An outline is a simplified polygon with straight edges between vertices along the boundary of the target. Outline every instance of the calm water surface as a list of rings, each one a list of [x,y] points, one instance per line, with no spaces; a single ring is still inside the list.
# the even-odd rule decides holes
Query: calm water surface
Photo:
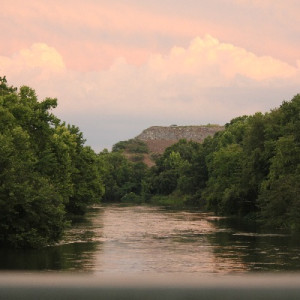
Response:
[[[109,205],[91,208],[87,215],[84,219],[78,220],[73,228],[67,232],[64,241],[57,245],[40,250],[0,250],[0,270],[30,270],[89,271],[95,273],[186,273],[217,274],[243,273],[254,271],[300,271],[300,241],[297,237],[282,233],[256,232],[255,228],[244,228],[239,224],[229,224],[228,220],[216,217],[210,214],[198,212],[169,210],[164,208],[147,206],[130,206]]]

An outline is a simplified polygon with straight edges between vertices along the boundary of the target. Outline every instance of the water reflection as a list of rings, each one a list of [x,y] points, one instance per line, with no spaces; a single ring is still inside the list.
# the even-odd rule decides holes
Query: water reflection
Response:
[[[300,271],[300,241],[298,235],[292,235],[282,232],[266,232],[260,231],[251,224],[245,224],[226,219],[216,220],[217,227],[225,229],[223,233],[218,233],[209,237],[211,243],[219,246],[214,249],[215,255],[220,258],[226,258],[231,256],[240,258],[246,268],[245,271],[261,271],[266,272],[270,271],[274,272],[283,271]]]
[[[200,212],[168,210],[163,208],[147,206],[131,206],[107,205],[91,208],[86,217],[75,220],[74,225],[66,234],[64,241],[55,246],[39,250],[0,250],[0,270],[47,270],[90,271],[97,273],[181,273],[218,274],[240,273],[258,271],[300,271],[300,238],[283,233],[265,232],[259,232],[257,228],[213,216],[214,215]]]
[[[210,240],[210,236],[214,235],[223,230],[219,228],[211,221],[215,219],[210,214],[167,210],[162,208],[152,207],[125,207],[111,206],[107,207],[103,215],[103,236],[106,239],[102,246],[102,252],[98,257],[96,264],[96,272],[168,272],[189,273],[193,272],[204,273],[225,273],[233,271],[244,271],[246,268],[243,264],[242,260],[234,261],[222,258],[215,255],[215,249]]]
[[[81,217],[73,220],[73,228],[67,231],[63,241],[57,245],[35,250],[37,249],[0,249],[0,270],[38,270],[49,271],[53,270],[58,271],[90,271],[94,270],[96,253],[101,252],[101,243],[99,239],[100,230],[103,226],[101,220],[101,208],[94,207],[90,209],[86,217]]]
[[[73,243],[54,247],[50,247],[38,250],[10,250],[6,249],[0,251],[1,260],[0,261],[1,270],[70,270],[68,271],[77,270],[92,270],[94,266],[93,259],[93,255],[98,249],[97,243],[91,242],[85,243]]]

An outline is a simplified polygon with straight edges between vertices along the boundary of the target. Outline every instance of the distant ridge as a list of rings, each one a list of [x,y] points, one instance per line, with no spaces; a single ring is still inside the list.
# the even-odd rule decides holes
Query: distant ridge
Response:
[[[212,125],[208,125],[180,126],[175,125],[167,126],[153,126],[146,129],[139,135],[136,138],[146,143],[150,152],[159,154],[163,153],[166,148],[177,142],[181,139],[191,140],[197,142],[203,142],[205,138],[209,136],[213,136],[216,132],[224,130],[224,126],[216,125]]]

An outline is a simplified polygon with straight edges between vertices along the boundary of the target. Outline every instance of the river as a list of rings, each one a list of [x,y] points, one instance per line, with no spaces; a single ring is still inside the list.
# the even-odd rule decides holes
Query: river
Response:
[[[256,272],[300,271],[300,241],[298,237],[283,233],[257,232],[255,228],[247,228],[239,224],[230,223],[227,218],[220,218],[208,213],[185,210],[173,210],[160,207],[147,206],[102,205],[90,208],[86,216],[77,220],[72,228],[67,231],[64,240],[57,245],[37,250],[0,250],[0,270],[17,270],[30,271],[34,270],[53,271],[67,271],[99,273],[124,273],[128,274],[149,273],[178,273],[182,274],[195,273],[206,275],[215,274],[234,274]]]

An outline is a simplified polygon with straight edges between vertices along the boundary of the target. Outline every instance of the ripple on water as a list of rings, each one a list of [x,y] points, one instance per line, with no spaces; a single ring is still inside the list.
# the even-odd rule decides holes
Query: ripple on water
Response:
[[[55,246],[36,251],[0,251],[0,257],[4,258],[0,265],[3,269],[58,270],[89,271],[103,273],[143,273],[148,272],[160,274],[169,273],[225,274],[268,271],[300,271],[300,241],[288,235],[279,233],[257,232],[227,225],[224,218],[217,217],[211,214],[201,212],[168,210],[160,207],[140,206],[105,205],[91,208],[85,218],[76,220],[71,228],[66,232],[65,239]]]

